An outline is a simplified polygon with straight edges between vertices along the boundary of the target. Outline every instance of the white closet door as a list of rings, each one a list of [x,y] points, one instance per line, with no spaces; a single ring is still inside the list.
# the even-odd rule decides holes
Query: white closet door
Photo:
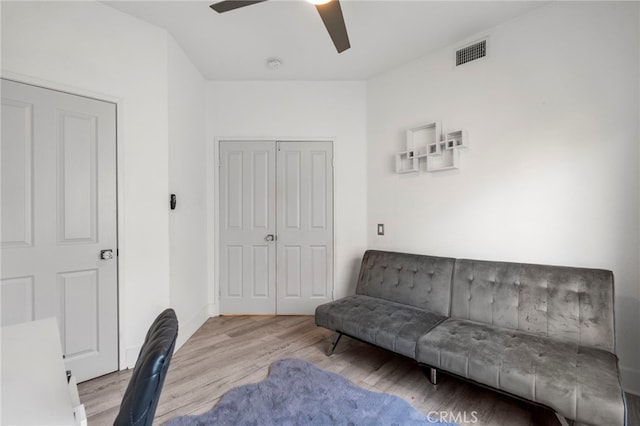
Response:
[[[276,253],[275,236],[276,232],[275,173],[275,142],[223,141],[220,145],[220,208],[219,212],[220,226],[220,280],[221,314],[272,314],[276,313],[275,294],[276,270],[275,265]]]
[[[333,278],[333,159],[331,142],[278,142],[277,195],[278,202],[277,217],[277,313],[286,315],[295,314],[313,314],[318,305],[332,300]]]
[[[66,365],[80,381],[118,370],[117,268],[116,253],[116,108],[114,104],[23,84],[2,80],[2,208],[2,274],[1,279],[2,307],[2,326],[51,317],[57,318]],[[100,258],[100,250],[112,250],[113,258],[104,261]]]

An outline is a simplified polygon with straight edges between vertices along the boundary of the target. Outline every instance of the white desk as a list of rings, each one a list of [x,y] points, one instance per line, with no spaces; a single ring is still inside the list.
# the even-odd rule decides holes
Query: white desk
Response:
[[[2,388],[1,405],[1,425],[46,425],[50,426],[65,425],[76,425],[74,410],[79,404],[72,395],[72,389],[67,381],[57,325],[55,317],[1,328],[1,374],[0,379]],[[85,407],[80,407],[83,413]]]

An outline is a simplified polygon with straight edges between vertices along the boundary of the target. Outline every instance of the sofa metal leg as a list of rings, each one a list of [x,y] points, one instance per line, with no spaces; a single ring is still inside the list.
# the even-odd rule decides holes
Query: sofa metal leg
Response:
[[[337,337],[332,347],[330,352],[329,352],[328,356],[330,356],[332,355],[340,340],[342,336],[342,333],[337,332]]]
[[[437,385],[437,370],[434,368],[430,368],[429,375],[429,380],[433,385]]]
[[[428,379],[433,385],[437,385],[437,371],[435,368],[426,366],[422,366],[423,373],[427,376]]]

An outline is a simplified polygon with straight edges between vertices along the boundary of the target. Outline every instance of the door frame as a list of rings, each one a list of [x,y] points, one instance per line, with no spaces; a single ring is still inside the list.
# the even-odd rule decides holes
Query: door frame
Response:
[[[116,253],[125,248],[124,227],[125,229],[124,170],[119,165],[124,163],[120,141],[124,140],[122,132],[122,127],[118,124],[123,122],[123,115],[124,99],[84,88],[60,83],[27,75],[17,73],[4,69],[0,69],[0,78],[11,81],[74,95],[114,104],[116,108],[116,237]],[[127,361],[126,346],[127,330],[121,325],[126,323],[124,310],[119,308],[126,305],[124,299],[126,282],[124,278],[125,262],[120,256],[116,254],[117,281],[116,285],[118,293],[117,304],[118,356],[118,366],[120,371],[128,368]]]
[[[219,155],[221,142],[245,141],[266,142],[328,142],[332,143],[333,161],[332,165],[333,181],[332,195],[334,200],[332,213],[333,229],[332,235],[333,253],[332,257],[333,269],[331,296],[331,300],[334,300],[337,270],[336,265],[336,250],[335,245],[337,230],[335,218],[336,207],[335,198],[336,179],[335,166],[335,137],[262,137],[238,136],[225,137],[216,136],[211,142],[206,144],[206,189],[207,195],[206,210],[214,213],[207,216],[207,245],[208,253],[213,253],[213,259],[209,258],[207,262],[208,268],[209,292],[209,316],[220,316],[220,245],[219,232],[220,180],[220,166]]]

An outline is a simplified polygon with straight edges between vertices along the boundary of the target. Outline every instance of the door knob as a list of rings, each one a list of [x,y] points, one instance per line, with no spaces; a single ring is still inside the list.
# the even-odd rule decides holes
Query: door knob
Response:
[[[274,241],[275,238],[273,234],[268,234],[265,238],[265,240],[269,242]]]
[[[101,250],[100,253],[100,259],[103,260],[108,260],[113,258],[113,251],[110,249],[106,250]]]

